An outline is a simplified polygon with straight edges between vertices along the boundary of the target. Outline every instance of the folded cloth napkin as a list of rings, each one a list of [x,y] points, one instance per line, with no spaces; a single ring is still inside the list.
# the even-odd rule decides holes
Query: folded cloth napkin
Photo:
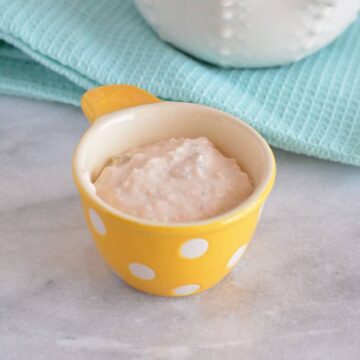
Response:
[[[201,62],[161,41],[142,19],[131,0],[0,0],[0,51],[0,92],[58,101],[77,105],[84,90],[100,84],[125,83],[137,85],[164,99],[201,103],[218,108],[235,115],[251,124],[274,146],[295,152],[356,165],[360,165],[360,20],[354,23],[340,38],[318,53],[300,62],[284,67],[251,70],[223,69]]]

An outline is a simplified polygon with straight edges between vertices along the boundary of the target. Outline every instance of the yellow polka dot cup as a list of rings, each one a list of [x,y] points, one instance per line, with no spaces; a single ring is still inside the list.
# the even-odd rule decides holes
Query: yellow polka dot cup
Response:
[[[251,127],[233,116],[212,108],[196,104],[161,101],[143,90],[127,85],[109,85],[90,90],[82,97],[82,110],[92,124],[83,136],[76,150],[73,161],[73,175],[82,200],[86,221],[102,257],[115,273],[131,286],[146,293],[163,296],[184,296],[199,293],[215,285],[228,274],[243,254],[254,233],[263,206],[272,188],[275,177],[275,162],[271,149],[262,137]],[[114,209],[97,196],[93,183],[110,158],[132,148],[166,139],[185,137],[192,138],[201,136],[208,137],[226,156],[234,158],[249,175],[254,183],[254,190],[250,197],[233,209],[223,214],[206,220],[183,223],[159,223],[137,218]]]

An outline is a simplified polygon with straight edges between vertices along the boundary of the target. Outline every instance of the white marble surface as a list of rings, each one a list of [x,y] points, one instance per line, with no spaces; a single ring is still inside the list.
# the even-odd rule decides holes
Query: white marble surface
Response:
[[[128,287],[107,268],[100,258],[85,225],[78,196],[71,177],[71,157],[76,143],[88,125],[78,109],[69,106],[1,96],[0,101],[0,156],[1,162],[0,197],[0,360],[121,359],[239,359],[243,360],[282,359],[342,359],[360,359],[360,169],[277,151],[278,173],[276,185],[263,213],[262,220],[248,251],[230,276],[215,288],[195,297],[176,299],[157,298],[140,293]]]

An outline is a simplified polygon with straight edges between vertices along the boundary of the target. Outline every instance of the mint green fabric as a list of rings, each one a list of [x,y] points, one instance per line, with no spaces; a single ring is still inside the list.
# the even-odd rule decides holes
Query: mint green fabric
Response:
[[[115,83],[127,83],[140,86],[165,99],[202,103],[229,112],[243,119],[256,128],[274,146],[295,152],[356,165],[360,165],[360,21],[355,22],[342,36],[326,48],[298,63],[278,68],[247,70],[221,69],[194,59],[160,40],[141,18],[131,0],[0,0],[0,59],[0,92],[5,93],[63,102],[78,105],[83,90],[100,84]]]

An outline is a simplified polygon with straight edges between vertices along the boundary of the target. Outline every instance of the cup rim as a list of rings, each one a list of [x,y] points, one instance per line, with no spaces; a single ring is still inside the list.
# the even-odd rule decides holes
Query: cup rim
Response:
[[[73,157],[72,168],[74,180],[79,190],[83,189],[88,197],[101,208],[105,210],[121,220],[133,225],[146,227],[154,229],[158,228],[167,229],[191,228],[208,227],[209,225],[224,224],[230,224],[245,216],[257,206],[260,199],[264,198],[263,202],[271,191],[275,179],[276,167],[275,159],[271,148],[261,135],[252,127],[242,120],[232,115],[222,111],[205,105],[183,102],[164,101],[162,102],[143,105],[117,111],[99,117],[85,132],[82,136],[77,146]],[[217,113],[226,118],[226,120],[244,128],[251,136],[253,136],[265,151],[266,157],[266,176],[256,187],[249,197],[238,205],[224,213],[203,220],[184,222],[167,222],[153,221],[137,217],[118,210],[109,205],[97,195],[94,190],[94,186],[87,171],[81,169],[81,160],[84,154],[87,139],[102,128],[120,120],[113,116],[117,114],[123,116],[146,107],[151,107],[155,109],[169,106],[173,107],[180,106],[180,107],[189,106]]]

